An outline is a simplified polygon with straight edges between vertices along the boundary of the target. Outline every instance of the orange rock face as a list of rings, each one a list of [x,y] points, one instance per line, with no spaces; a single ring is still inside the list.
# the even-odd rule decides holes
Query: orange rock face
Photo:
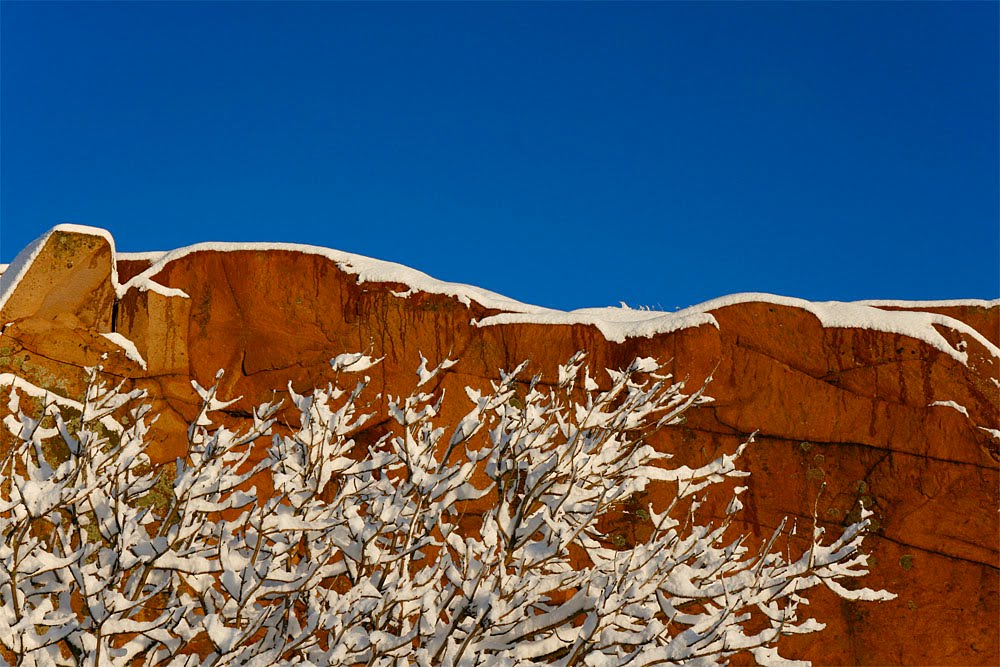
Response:
[[[95,363],[106,352],[105,369],[148,389],[160,416],[152,456],[165,462],[185,451],[185,424],[197,411],[191,379],[208,386],[222,367],[222,396],[244,396],[225,417],[238,422],[255,405],[292,386],[300,392],[331,380],[330,358],[345,351],[368,351],[385,360],[371,371],[374,389],[384,395],[410,393],[421,353],[434,363],[447,358],[460,360],[437,380],[450,397],[440,423],[455,424],[465,412],[464,386],[482,387],[525,359],[547,379],[577,350],[586,350],[591,368],[619,368],[639,355],[657,357],[695,388],[711,374],[708,392],[716,402],[688,413],[687,423],[664,433],[656,445],[673,451],[681,461],[704,461],[759,432],[742,463],[751,473],[741,531],[766,537],[786,515],[811,525],[814,508],[831,533],[856,520],[859,500],[875,510],[876,528],[867,541],[873,568],[863,585],[895,591],[898,599],[883,604],[845,602],[821,591],[810,593],[810,614],[828,625],[825,632],[788,640],[784,654],[820,664],[997,664],[1000,659],[1000,559],[998,555],[1000,467],[1000,305],[931,306],[914,310],[939,313],[978,330],[981,338],[942,323],[933,325],[943,339],[966,355],[964,361],[916,337],[859,327],[826,326],[805,308],[760,301],[729,304],[710,311],[717,322],[612,343],[594,326],[533,323],[474,325],[501,311],[443,295],[417,292],[404,296],[406,284],[360,281],[326,256],[286,250],[197,251],[167,262],[151,278],[159,285],[185,293],[132,287],[116,302],[110,272],[111,250],[81,238],[45,249],[0,312],[0,373],[15,372],[67,396],[79,398],[82,366]],[[100,334],[113,330],[133,341],[148,366],[144,370]],[[627,512],[611,522],[626,539],[634,539],[634,519]],[[664,503],[666,489],[653,487],[642,502]],[[146,266],[121,266],[123,276],[132,277]],[[883,309],[907,310],[901,303]]]
[[[114,251],[104,236],[58,231],[54,231],[45,240],[38,255],[19,281],[17,290],[0,306],[0,321],[5,322],[32,317],[51,319],[61,315],[71,315],[77,318],[83,326],[109,332],[112,315],[110,308],[115,296],[112,275],[114,268]]]

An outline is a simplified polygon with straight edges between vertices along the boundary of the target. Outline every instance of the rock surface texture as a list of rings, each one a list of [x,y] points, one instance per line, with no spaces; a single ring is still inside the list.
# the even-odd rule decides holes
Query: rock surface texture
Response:
[[[292,385],[299,392],[330,380],[329,358],[345,351],[368,351],[385,360],[370,372],[382,395],[409,393],[422,354],[435,364],[448,357],[460,361],[435,380],[453,398],[440,423],[455,424],[467,408],[461,400],[465,386],[482,387],[526,358],[547,379],[577,350],[586,350],[591,368],[619,368],[640,354],[664,360],[694,388],[711,375],[708,391],[716,402],[691,412],[685,425],[666,431],[658,444],[685,461],[703,461],[759,432],[742,463],[752,474],[740,531],[767,536],[786,515],[811,525],[813,508],[833,533],[856,518],[860,499],[874,509],[877,522],[866,543],[874,559],[864,586],[895,591],[898,599],[883,604],[845,602],[821,591],[811,594],[810,614],[828,625],[824,632],[788,640],[783,654],[821,664],[913,664],[994,665],[999,663],[1000,535],[1000,302],[843,304],[813,304],[763,295],[731,296],[678,315],[608,309],[566,314],[529,307],[482,291],[437,283],[416,272],[324,251],[283,246],[197,246],[160,257],[116,257],[111,239],[95,230],[69,227],[51,231],[29,258],[8,268],[0,284],[0,373],[15,373],[66,397],[80,398],[84,366],[104,362],[105,370],[148,390],[159,413],[152,456],[165,462],[185,451],[185,424],[197,411],[192,378],[206,386],[224,368],[221,396],[242,396],[225,417],[239,424],[253,406]],[[143,367],[104,334],[114,332],[132,341],[147,366]],[[614,528],[634,540],[634,521],[626,510]],[[653,486],[644,502],[661,503]]]

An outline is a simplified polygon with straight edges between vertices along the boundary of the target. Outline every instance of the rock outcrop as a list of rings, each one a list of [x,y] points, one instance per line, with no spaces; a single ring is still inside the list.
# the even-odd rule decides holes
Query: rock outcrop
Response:
[[[81,326],[109,332],[113,313],[109,307],[114,302],[116,277],[114,249],[109,235],[89,233],[68,226],[62,230],[56,229],[40,238],[22,255],[23,265],[16,263],[7,270],[0,293],[0,321],[5,322],[34,318],[45,320],[71,316],[79,320]]]
[[[152,456],[166,462],[185,450],[184,426],[197,410],[191,379],[206,385],[224,368],[222,396],[243,396],[226,417],[238,423],[256,405],[292,384],[299,392],[330,380],[329,358],[343,351],[369,351],[385,360],[372,371],[376,390],[399,395],[412,389],[421,353],[432,361],[458,359],[440,378],[438,388],[460,397],[465,386],[483,386],[524,359],[547,378],[578,349],[587,350],[592,368],[621,368],[637,355],[658,357],[695,387],[711,375],[708,392],[716,402],[691,412],[685,425],[665,432],[659,444],[686,461],[701,462],[759,432],[742,465],[752,472],[741,531],[767,536],[786,515],[811,524],[813,507],[832,531],[855,520],[860,499],[875,509],[877,524],[867,543],[873,558],[865,586],[893,590],[899,598],[882,604],[844,602],[830,595],[813,594],[810,613],[828,625],[825,632],[789,640],[786,654],[824,664],[996,664],[1000,659],[1000,554],[998,548],[1000,490],[1000,302],[816,304],[762,295],[733,296],[675,315],[618,310],[555,313],[513,302],[477,289],[443,284],[402,268],[316,249],[275,246],[194,247],[159,258],[127,257],[115,260],[113,244],[102,234],[77,228],[55,229],[12,274],[8,268],[0,292],[0,373],[15,373],[66,396],[80,398],[83,366],[103,361],[106,371],[148,389],[159,417]],[[131,340],[146,363],[144,368],[106,335],[115,332]],[[635,529],[626,511],[614,527],[630,540]],[[456,424],[466,406],[454,401],[442,421]],[[660,503],[655,486],[647,500]]]

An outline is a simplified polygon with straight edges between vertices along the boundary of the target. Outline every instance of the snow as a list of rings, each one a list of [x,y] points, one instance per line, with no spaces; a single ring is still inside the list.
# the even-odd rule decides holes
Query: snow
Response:
[[[801,309],[813,314],[825,328],[856,328],[898,334],[919,340],[964,364],[968,363],[966,339],[975,340],[993,356],[1000,359],[1000,349],[972,327],[953,317],[914,309],[971,306],[990,308],[1000,306],[1000,300],[901,301],[873,300],[854,302],[812,302],[801,299],[762,293],[743,293],[726,296],[674,312],[623,308],[586,308],[567,312],[523,303],[491,291],[472,286],[442,281],[403,265],[321,247],[286,243],[226,243],[208,242],[166,252],[122,253],[117,258],[152,261],[152,265],[123,285],[115,285],[119,298],[129,289],[150,290],[166,296],[188,297],[182,290],[159,285],[153,278],[169,263],[199,252],[274,251],[294,252],[325,257],[343,271],[356,277],[358,283],[395,283],[405,285],[408,289],[391,293],[399,299],[420,292],[449,296],[468,306],[474,301],[483,307],[500,312],[471,323],[480,327],[517,323],[559,325],[592,325],[609,341],[616,342],[668,333],[701,326],[720,326],[712,311],[743,303],[767,303]],[[0,277],[0,307],[4,303],[50,235],[56,230],[73,231],[104,236],[114,248],[112,237],[105,230],[61,224],[29,245]],[[964,339],[954,347],[935,327],[944,327],[959,333]]]
[[[474,321],[474,325],[481,327],[519,323],[550,325],[591,325],[597,328],[606,339],[613,342],[622,342],[629,338],[647,337],[705,325],[718,327],[718,321],[708,312],[699,313],[695,312],[684,315],[651,311],[627,310],[612,308],[584,309],[566,312],[562,311],[547,311],[540,313],[505,313],[488,317],[478,321]]]
[[[953,401],[936,401],[929,404],[928,407],[942,406],[951,408],[963,414],[968,418],[969,414],[966,408],[960,405]]]
[[[418,387],[423,385],[432,379],[440,372],[454,366],[457,362],[456,360],[446,359],[439,365],[433,369],[427,369],[427,360],[421,352],[420,355],[420,364],[417,370],[418,380]]]
[[[399,283],[407,285],[410,289],[398,295],[420,292],[450,296],[468,306],[472,300],[487,308],[509,312],[528,313],[557,312],[544,308],[525,304],[491,291],[472,286],[438,280],[420,271],[398,264],[332,249],[300,244],[278,243],[230,243],[208,242],[189,246],[165,253],[157,258],[151,266],[123,286],[123,291],[131,288],[164,290],[169,289],[156,285],[152,278],[170,263],[197,252],[282,251],[322,256],[330,260],[346,273],[356,276],[358,283]]]
[[[106,230],[98,228],[71,224],[61,224],[54,227],[36,239],[22,250],[5,269],[0,277],[0,309],[4,306],[13,293],[15,287],[23,278],[51,236],[57,232],[68,232],[103,237],[108,243],[111,249],[112,258],[116,257],[114,240],[110,233]],[[117,272],[114,260],[111,264],[113,286],[118,287]]]
[[[330,363],[334,371],[362,372],[378,364],[383,358],[375,359],[361,353],[343,353],[332,359]]]
[[[880,307],[932,308],[963,307],[972,307],[989,308],[1000,306],[1000,299],[989,300],[975,299],[953,299],[949,300],[928,300],[906,301],[884,300],[864,300],[852,303]]]
[[[224,662],[263,664],[276,655],[289,664],[339,665],[388,662],[402,655],[416,664],[520,664],[586,648],[585,664],[716,664],[733,652],[774,640],[776,631],[799,635],[824,629],[823,623],[796,615],[804,591],[822,585],[848,600],[892,600],[895,594],[841,584],[867,574],[867,557],[861,550],[870,511],[827,544],[816,528],[813,543],[795,559],[772,548],[787,526],[784,520],[759,552],[729,539],[727,525],[702,524],[692,512],[684,522],[649,508],[650,536],[623,551],[602,546],[612,539],[597,523],[607,509],[644,489],[651,479],[674,479],[683,492],[747,475],[735,465],[748,443],[698,469],[661,467],[669,456],[641,443],[646,418],[693,407],[696,396],[684,397],[679,384],[635,383],[631,372],[662,371],[654,359],[638,358],[603,391],[595,387],[576,399],[571,385],[589,375],[580,352],[571,359],[565,402],[514,372],[504,375],[463,421],[442,458],[440,445],[447,430],[435,421],[443,397],[421,392],[389,402],[401,425],[359,460],[352,436],[367,419],[366,379],[351,393],[333,384],[306,397],[289,392],[299,412],[298,426],[278,425],[278,402],[258,406],[253,430],[240,434],[215,425],[204,415],[231,404],[217,398],[218,383],[206,389],[193,382],[203,405],[188,431],[188,455],[177,460],[169,503],[145,502],[160,476],[149,470],[147,410],[133,404],[145,394],[97,384],[93,368],[83,419],[76,421],[49,406],[19,410],[19,392],[12,392],[3,424],[13,436],[10,499],[0,513],[0,533],[16,538],[10,545],[0,541],[0,562],[15,562],[18,577],[0,610],[0,644],[31,664],[54,664],[74,646],[93,656],[103,646],[110,664],[130,664],[143,656],[161,663],[206,631]],[[118,414],[132,406],[132,419],[119,438],[106,438],[89,424],[98,414]],[[494,494],[478,529],[467,530],[455,503]],[[53,469],[42,447],[58,437],[72,452]],[[250,477],[272,469],[275,494],[259,499]],[[260,438],[271,442],[265,458],[251,463],[248,444]],[[290,595],[297,605],[280,633],[271,630]],[[477,448],[456,447],[485,426],[490,431]],[[592,563],[575,566],[570,559],[574,546],[589,554]],[[134,605],[126,594],[137,585],[153,592]],[[787,664],[774,651],[754,656],[768,664]],[[16,624],[12,598],[32,614]],[[357,354],[340,360],[344,369],[369,360]],[[57,428],[41,428],[41,414],[54,416]],[[757,625],[750,612],[763,611],[771,625]],[[439,552],[433,559],[421,555],[428,546]],[[29,385],[31,395],[49,395]]]
[[[992,436],[995,440],[1000,441],[1000,430],[980,426],[976,427],[986,432]]]
[[[119,347],[123,350],[127,358],[139,364],[144,370],[148,369],[146,363],[133,342],[119,333],[102,333],[101,335]]]
[[[66,398],[45,389],[39,387],[12,373],[0,373],[0,387],[12,387],[31,397],[40,398],[47,402],[66,408],[77,411],[82,411],[82,404],[72,399]]]
[[[84,405],[78,401],[61,396],[44,388],[39,387],[24,379],[12,373],[0,373],[0,387],[11,387],[26,395],[44,400],[43,402],[83,413]],[[121,432],[121,425],[110,417],[103,417],[98,421],[113,432]]]
[[[935,329],[935,325],[946,327],[978,341],[992,356],[1000,358],[1000,349],[972,327],[957,319],[942,314],[905,310],[886,310],[859,302],[812,302],[801,299],[762,293],[741,293],[718,298],[672,313],[622,308],[585,309],[568,312],[550,311],[544,313],[504,314],[489,317],[477,322],[478,326],[516,323],[563,324],[593,324],[611,341],[619,342],[632,337],[645,337],[705,324],[719,325],[710,312],[730,306],[746,303],[768,303],[802,309],[814,315],[825,328],[858,328],[902,335],[920,340],[967,365],[968,355],[964,350],[955,348]],[[883,301],[880,305],[905,308],[916,307],[905,301]],[[926,305],[934,302],[918,302]]]
[[[148,261],[152,262],[157,260],[170,251],[145,251],[141,252],[121,252],[117,253],[117,260],[134,261]]]

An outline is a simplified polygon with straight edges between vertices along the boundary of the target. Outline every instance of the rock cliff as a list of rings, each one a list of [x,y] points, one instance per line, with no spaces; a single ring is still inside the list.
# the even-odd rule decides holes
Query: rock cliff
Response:
[[[607,309],[563,313],[527,306],[482,290],[443,283],[402,267],[319,249],[284,246],[196,246],[162,256],[116,255],[110,235],[89,228],[58,227],[34,244],[0,277],[0,373],[15,373],[67,397],[80,398],[83,366],[103,362],[106,370],[148,390],[158,413],[153,457],[166,462],[185,450],[184,426],[197,409],[191,379],[207,385],[224,368],[222,395],[244,397],[226,413],[235,423],[248,416],[251,407],[292,385],[300,392],[330,379],[329,359],[342,351],[369,351],[385,360],[372,372],[381,394],[409,392],[421,357],[460,360],[439,378],[439,387],[458,397],[465,386],[482,386],[525,359],[546,378],[578,349],[587,350],[592,368],[621,368],[637,355],[669,360],[675,374],[696,385],[713,376],[707,392],[716,402],[691,412],[686,423],[663,434],[662,445],[684,460],[703,461],[759,432],[742,463],[752,473],[741,530],[757,536],[768,534],[785,515],[812,522],[813,506],[833,531],[855,519],[860,498],[875,509],[877,522],[867,542],[874,566],[864,585],[896,592],[899,598],[884,604],[851,603],[820,594],[812,595],[811,614],[829,625],[825,632],[789,640],[785,654],[823,664],[997,664],[1000,659],[1000,557],[998,543],[1000,496],[1000,302],[817,304],[766,295],[736,295],[673,314]],[[625,511],[614,528],[633,540],[635,527]],[[455,401],[442,423],[456,423],[466,406]],[[655,486],[647,500],[658,503]]]

